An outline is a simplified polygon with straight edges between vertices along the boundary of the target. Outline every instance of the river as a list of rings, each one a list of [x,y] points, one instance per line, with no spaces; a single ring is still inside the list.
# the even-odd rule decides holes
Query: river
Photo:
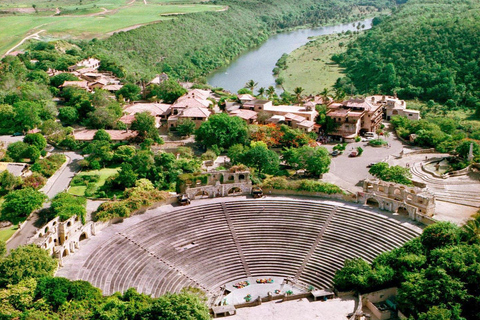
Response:
[[[363,30],[372,28],[372,18],[364,20],[345,24],[306,29],[301,29],[277,34],[271,37],[264,43],[258,47],[250,50],[246,52],[233,61],[229,65],[215,71],[207,77],[207,82],[214,87],[220,87],[224,89],[235,93],[240,89],[244,87],[246,82],[252,79],[259,84],[257,88],[262,87],[267,88],[270,86],[275,86],[275,80],[272,71],[279,58],[285,53],[289,53],[309,42],[310,37],[340,33],[344,31],[356,31],[358,23],[366,25]]]

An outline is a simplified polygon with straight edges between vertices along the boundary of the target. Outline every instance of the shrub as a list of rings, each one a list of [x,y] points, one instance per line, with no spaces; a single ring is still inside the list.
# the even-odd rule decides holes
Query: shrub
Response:
[[[383,146],[388,144],[388,142],[382,139],[378,138],[379,139],[375,139],[368,142],[369,145],[372,146]]]
[[[46,158],[37,160],[32,166],[31,169],[32,171],[37,172],[41,174],[45,177],[48,178],[52,176],[61,166],[66,160],[66,159],[65,155],[61,154],[54,154]]]

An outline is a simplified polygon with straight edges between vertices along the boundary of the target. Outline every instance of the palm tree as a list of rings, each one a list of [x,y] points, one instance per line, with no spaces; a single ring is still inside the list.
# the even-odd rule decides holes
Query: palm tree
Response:
[[[258,94],[259,96],[263,96],[265,92],[265,88],[264,87],[260,87],[258,90]]]
[[[251,90],[253,94],[254,88],[259,84],[256,82],[252,79],[253,80],[249,80],[245,85],[245,88],[247,88]]]
[[[297,103],[301,103],[302,94],[304,90],[302,87],[296,87],[294,90],[294,92],[296,97]]]
[[[266,92],[268,96],[269,100],[271,100],[275,93],[275,88],[273,86],[269,86],[267,90],[266,91]]]
[[[319,95],[320,95],[323,101],[324,106],[325,105],[328,105],[329,99],[330,90],[328,88],[324,88],[320,93]]]
[[[336,88],[334,98],[333,96],[334,101],[339,102],[343,101],[346,96],[346,94],[344,90],[342,89],[337,89]]]

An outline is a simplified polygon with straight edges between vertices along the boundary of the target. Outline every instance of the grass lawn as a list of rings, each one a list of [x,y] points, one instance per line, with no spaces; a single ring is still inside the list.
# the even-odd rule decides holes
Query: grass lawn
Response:
[[[100,176],[99,180],[95,183],[97,188],[99,188],[104,185],[106,180],[110,177],[116,174],[119,170],[119,168],[103,168],[105,169],[86,171],[82,172],[78,174],[78,176],[87,175],[98,175]],[[73,186],[69,188],[68,193],[78,196],[85,196],[85,194],[86,186]]]
[[[15,232],[18,228],[18,226],[14,226],[16,225],[12,226],[12,227],[0,230],[0,241],[7,241]]]
[[[320,36],[315,38],[305,45],[290,53],[287,59],[287,69],[280,72],[279,77],[284,78],[284,88],[289,92],[293,92],[295,87],[300,87],[304,88],[304,94],[316,94],[320,92],[325,88],[331,88],[339,77],[343,76],[342,69],[331,60],[331,56],[345,51],[347,43],[353,40],[357,36],[353,35],[347,35],[337,34],[339,35]]]
[[[13,2],[6,0],[0,0],[0,7],[5,6],[12,8],[31,8],[34,2],[40,13],[21,13],[0,16],[0,55],[17,44],[25,37],[41,30],[46,30],[39,35],[44,40],[71,38],[90,39],[95,37],[100,38],[107,36],[113,32],[134,26],[171,19],[171,14],[183,14],[207,11],[217,11],[223,9],[223,6],[216,5],[198,4],[196,0],[182,2],[192,2],[188,4],[162,4],[163,1],[155,1],[149,2],[145,5],[143,1],[128,1],[113,0],[83,1],[84,5],[73,5],[61,0],[53,4],[49,1],[30,1],[26,0]],[[63,9],[65,14],[55,15],[55,8]]]

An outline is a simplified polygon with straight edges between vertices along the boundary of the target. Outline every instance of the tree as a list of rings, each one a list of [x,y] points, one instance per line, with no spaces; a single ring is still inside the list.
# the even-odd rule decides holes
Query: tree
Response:
[[[245,85],[244,87],[249,89],[252,93],[253,92],[255,88],[258,84],[258,83],[253,80],[249,80]]]
[[[133,171],[133,168],[131,164],[127,163],[123,163],[117,177],[115,177],[114,181],[116,185],[120,187],[122,189],[129,188],[135,186],[135,183],[138,175]]]
[[[166,103],[170,104],[176,101],[180,97],[186,94],[188,91],[184,88],[175,80],[170,79],[165,81],[164,81],[158,85],[150,85],[148,88],[149,92],[147,96],[149,98],[156,98],[157,100],[161,100]]]
[[[158,143],[163,143],[159,135],[158,131],[156,127],[155,118],[148,112],[135,113],[135,119],[132,123],[131,128],[138,131],[138,136],[142,141],[148,138],[152,139]]]
[[[143,312],[141,316],[142,319],[152,320],[156,319],[169,320],[190,319],[201,320],[206,320],[210,319],[210,316],[208,308],[205,303],[206,299],[202,295],[194,293],[191,289],[189,290],[182,290],[182,293],[174,294],[168,293],[155,300],[152,305]]]
[[[110,134],[103,129],[98,129],[93,138],[94,141],[104,141],[111,142],[111,139]]]
[[[38,247],[35,245],[29,245],[27,246],[21,246],[11,251],[10,254],[0,261],[0,287],[4,287],[8,284],[16,284],[25,279],[30,278],[34,278],[36,279],[47,276],[52,276],[57,266],[55,259],[50,256],[47,251]]]
[[[342,291],[351,290],[361,291],[365,288],[369,287],[368,280],[371,274],[372,270],[370,265],[366,261],[361,258],[355,258],[357,259],[345,260],[343,268],[336,271],[333,280],[335,287]]]
[[[82,197],[76,197],[66,192],[61,192],[54,197],[51,202],[50,210],[53,214],[48,218],[52,219],[55,217],[59,217],[61,221],[64,221],[75,215],[81,219],[83,223],[85,223],[86,211],[86,199]]]
[[[39,133],[35,133],[31,134],[27,134],[22,141],[30,145],[34,146],[39,150],[43,150],[47,146],[47,142],[43,135]]]
[[[21,141],[17,141],[19,142],[14,142],[9,144],[7,148],[7,156],[8,156],[14,161],[18,162],[25,158],[25,154],[27,150],[29,147],[29,145]]]
[[[179,120],[176,128],[178,133],[182,136],[188,137],[194,133],[195,131],[195,122],[189,118],[184,118]]]
[[[113,160],[116,162],[120,163],[127,162],[131,161],[133,157],[136,153],[136,150],[134,146],[128,145],[122,145],[117,148],[114,153]]]
[[[328,150],[323,147],[317,147],[303,146],[299,148],[294,148],[292,147],[287,149],[282,153],[284,159],[286,163],[297,169],[305,169],[312,174],[318,176],[327,172],[328,172],[331,161]]]
[[[244,153],[246,149],[244,145],[242,144],[235,144],[228,149],[228,156],[232,164],[237,164],[241,161],[243,154]]]
[[[22,101],[14,104],[15,115],[14,122],[15,120],[17,130],[22,131],[27,131],[35,128],[41,124],[41,120],[39,116],[39,109],[40,107],[38,103],[27,101]]]
[[[21,184],[21,178],[19,177],[15,177],[13,174],[6,170],[0,172],[0,196],[2,196],[8,193],[13,190]]]
[[[264,94],[266,89],[264,88],[266,87],[260,87],[258,90],[258,95],[261,97],[263,97]]]
[[[124,85],[121,89],[116,92],[115,94],[117,98],[123,97],[125,100],[130,101],[138,100],[141,91],[140,87],[130,83]]]
[[[6,253],[6,245],[5,241],[0,240],[0,262],[1,260]]]
[[[272,100],[273,97],[276,93],[276,91],[274,87],[273,86],[269,86],[266,91],[267,95],[269,100]]]
[[[197,129],[195,140],[208,148],[216,145],[221,148],[226,149],[235,144],[245,144],[248,138],[247,125],[240,117],[231,117],[224,113],[222,113],[213,115]]]
[[[460,228],[450,222],[438,222],[425,228],[420,238],[423,246],[427,251],[448,246],[458,245],[460,238]]]
[[[466,140],[461,143],[455,150],[459,155],[461,157],[464,159],[467,159],[469,155],[470,149],[470,145],[472,145],[472,149],[474,158],[479,156],[480,154],[480,148],[479,144],[473,141]]]
[[[70,73],[61,73],[59,74],[54,76],[50,78],[50,85],[51,85],[58,88],[59,87],[66,81],[79,81],[79,79],[77,77]]]
[[[389,166],[386,162],[381,162],[374,165],[369,169],[369,173],[385,181],[391,181],[397,183],[408,185],[412,185],[411,178],[411,174],[409,169],[397,165],[395,166]]]
[[[26,189],[15,190],[11,192],[5,196],[5,200],[2,204],[1,209],[1,219],[10,221],[14,223],[25,220],[31,212],[42,207],[42,205],[47,198],[47,196],[41,192],[35,190],[31,188],[24,188]]]
[[[260,174],[266,173],[269,174],[274,174],[278,171],[280,162],[279,157],[276,153],[268,148],[265,143],[261,142],[252,142],[251,147],[246,150],[243,154],[241,158],[241,163],[253,168],[257,169]]]
[[[304,91],[305,90],[301,87],[296,87],[294,88],[294,92],[296,99],[297,103],[301,103],[302,95],[302,94]]]
[[[79,117],[79,115],[77,109],[73,107],[63,107],[59,109],[59,114],[58,116],[61,121],[66,125],[72,125],[78,123]]]

